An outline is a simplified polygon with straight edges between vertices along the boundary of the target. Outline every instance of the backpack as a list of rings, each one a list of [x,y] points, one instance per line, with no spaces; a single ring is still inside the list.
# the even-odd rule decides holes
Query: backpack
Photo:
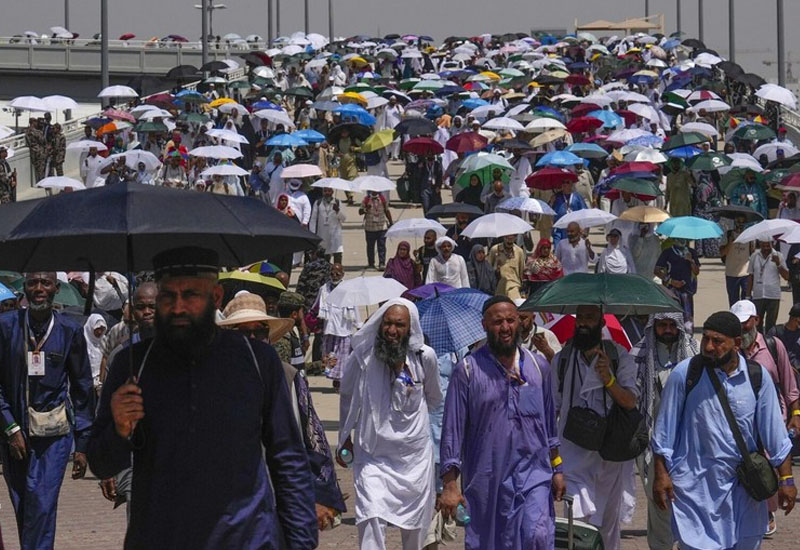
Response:
[[[688,372],[687,370],[685,397],[684,398],[684,406],[690,392],[699,383],[704,371],[704,367],[701,360],[697,360],[693,358],[690,362]],[[752,360],[746,359],[750,384],[757,400],[762,383],[762,368],[760,364]]]

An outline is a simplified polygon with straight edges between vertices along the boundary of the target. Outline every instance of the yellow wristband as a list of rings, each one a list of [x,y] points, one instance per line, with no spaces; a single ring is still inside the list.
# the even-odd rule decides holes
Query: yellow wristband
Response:
[[[612,374],[611,378],[608,383],[605,384],[605,388],[609,388],[613,385],[615,384],[616,380],[615,376]]]
[[[562,458],[559,456],[555,457],[557,458],[551,460],[551,466],[554,468],[562,464]]]
[[[800,416],[800,410],[793,410],[791,415],[792,417],[796,416]]]
[[[793,475],[791,474],[783,476],[782,476],[778,479],[781,481],[783,481],[789,479],[793,479]]]

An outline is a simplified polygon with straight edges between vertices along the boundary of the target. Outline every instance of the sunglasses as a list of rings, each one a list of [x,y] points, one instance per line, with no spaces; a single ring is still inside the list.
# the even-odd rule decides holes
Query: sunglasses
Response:
[[[246,336],[251,339],[260,340],[267,340],[269,337],[269,328],[267,325],[266,327],[254,328],[256,329],[248,328],[237,328],[238,331]]]

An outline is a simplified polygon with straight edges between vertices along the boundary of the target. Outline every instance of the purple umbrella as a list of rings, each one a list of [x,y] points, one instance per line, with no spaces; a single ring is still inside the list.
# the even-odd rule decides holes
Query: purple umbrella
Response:
[[[456,290],[451,286],[443,283],[436,282],[427,284],[405,292],[402,296],[408,299],[414,298],[419,299],[424,299],[429,298],[437,294],[442,294]]]

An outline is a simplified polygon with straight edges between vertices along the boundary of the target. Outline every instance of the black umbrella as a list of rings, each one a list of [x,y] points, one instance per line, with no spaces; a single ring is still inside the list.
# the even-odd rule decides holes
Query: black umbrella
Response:
[[[438,129],[437,125],[433,122],[425,118],[406,118],[396,125],[394,129],[395,129],[397,135],[407,134],[411,136],[428,135],[433,135]]]
[[[701,41],[697,39],[691,38],[682,41],[681,45],[687,47],[697,49],[705,49],[705,44]]]
[[[730,110],[730,114],[743,114],[764,115],[764,109],[756,104],[740,104],[732,107]]]
[[[454,202],[441,205],[434,206],[427,212],[426,217],[432,219],[454,217],[460,213],[468,214],[471,218],[481,217],[484,213],[481,209],[469,204]]]
[[[769,170],[782,169],[787,169],[797,165],[800,163],[800,153],[781,159],[777,159],[769,163],[766,168]]]
[[[294,96],[308,99],[312,99],[314,95],[311,89],[304,87],[300,86],[287,89],[283,94],[286,95]]]
[[[760,213],[747,206],[727,205],[728,206],[712,207],[707,210],[708,213],[717,215],[720,217],[734,219],[741,216],[745,217],[747,223],[754,222],[758,222],[764,219]]]
[[[206,63],[200,67],[200,72],[209,72],[222,71],[227,69],[230,67],[225,63],[218,60],[214,60]]]
[[[274,209],[255,199],[185,191],[139,184],[119,184],[41,199],[17,202],[0,206],[0,265],[7,269],[20,272],[86,270],[90,264],[93,270],[127,272],[152,270],[152,257],[162,251],[183,246],[201,246],[217,251],[222,266],[237,267],[267,258],[315,247],[320,239]]]
[[[262,66],[266,65],[265,61],[260,57],[253,53],[247,53],[249,54],[239,56],[246,62],[244,63],[254,66]]]
[[[128,81],[126,85],[132,88],[139,93],[140,96],[145,96],[149,92],[164,89],[161,79],[150,75],[141,74],[131,77]]]
[[[192,65],[181,65],[174,67],[167,72],[166,78],[171,79],[182,79],[194,77],[198,76],[199,70]]]
[[[745,73],[741,66],[736,63],[731,61],[726,60],[717,64],[715,67],[721,70],[728,76],[732,77]]]
[[[767,82],[760,76],[754,73],[747,73],[739,75],[735,78],[736,81],[745,84],[757,89]]]
[[[335,143],[342,137],[341,135],[344,130],[348,131],[349,136],[363,141],[372,134],[372,130],[367,126],[356,123],[343,123],[345,124],[340,124],[332,128],[328,133],[327,137],[329,143]]]
[[[391,33],[384,36],[385,41],[386,40],[396,40],[400,38],[400,35],[395,33]]]

